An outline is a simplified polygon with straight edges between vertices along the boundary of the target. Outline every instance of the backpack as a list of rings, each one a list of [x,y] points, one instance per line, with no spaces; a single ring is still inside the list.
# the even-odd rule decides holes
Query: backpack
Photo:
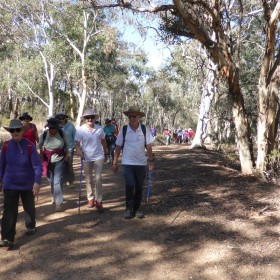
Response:
[[[4,142],[3,150],[5,155],[6,155],[8,148],[8,146],[9,140]],[[32,143],[28,140],[26,141],[30,142],[28,144],[28,152],[29,158],[30,158],[32,151]]]
[[[58,131],[60,136],[63,140],[64,142],[64,135],[62,129],[58,128]],[[47,131],[46,129],[43,133],[43,144],[45,140],[46,138],[48,129]]]
[[[122,130],[123,134],[123,142],[122,149],[124,146],[125,142],[125,138],[127,130],[127,125],[124,125],[123,128],[123,132]],[[146,126],[142,124],[141,123],[141,128],[144,135],[145,141],[144,145],[146,148]]]

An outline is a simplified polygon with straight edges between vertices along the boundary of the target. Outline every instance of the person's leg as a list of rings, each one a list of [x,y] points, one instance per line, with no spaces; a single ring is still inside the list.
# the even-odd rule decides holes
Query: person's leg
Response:
[[[86,185],[87,197],[89,204],[90,207],[93,207],[94,205],[94,199],[95,199],[93,191],[93,184],[94,186],[93,177],[93,166],[94,162],[84,162],[83,164],[83,168],[85,176]]]
[[[141,206],[142,199],[143,195],[143,190],[144,182],[146,174],[146,166],[135,166],[134,171],[134,175],[136,183],[135,184],[135,191],[133,209],[133,213],[135,216],[135,214]]]
[[[54,200],[56,205],[62,205],[63,201],[63,194],[62,190],[63,186],[63,178],[64,174],[65,166],[64,160],[60,160],[59,162],[55,162],[54,165],[53,179],[54,183],[53,184],[53,188]]]
[[[102,187],[102,174],[104,162],[104,160],[102,159],[94,162],[95,181],[95,191],[96,205],[97,209],[99,206],[102,207],[102,194],[103,196]]]
[[[11,242],[14,242],[14,240],[16,232],[16,225],[18,213],[19,196],[19,192],[14,190],[4,190],[4,208],[1,226],[1,230],[2,240],[7,240]]]
[[[125,179],[126,195],[126,201],[125,203],[126,207],[125,218],[131,218],[133,217],[133,213],[134,195],[135,185],[136,183],[134,175],[134,166],[128,165],[123,165],[123,174]]]
[[[27,229],[35,229],[36,224],[35,213],[35,204],[34,195],[32,191],[21,191],[20,194],[23,207],[23,208],[25,212],[25,225]]]

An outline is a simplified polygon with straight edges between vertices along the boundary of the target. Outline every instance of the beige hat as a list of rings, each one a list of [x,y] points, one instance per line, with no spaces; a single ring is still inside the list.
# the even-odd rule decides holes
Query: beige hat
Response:
[[[23,126],[21,121],[17,119],[13,119],[12,121],[11,119],[9,126],[3,126],[5,130],[10,131],[10,129],[22,128]]]
[[[92,110],[93,109],[88,108],[84,110],[82,117],[89,116],[95,116],[96,119],[99,115]]]
[[[144,117],[147,115],[143,112],[141,112],[139,107],[137,106],[130,106],[128,110],[123,112],[127,117],[129,114],[137,114],[141,116],[139,117]]]

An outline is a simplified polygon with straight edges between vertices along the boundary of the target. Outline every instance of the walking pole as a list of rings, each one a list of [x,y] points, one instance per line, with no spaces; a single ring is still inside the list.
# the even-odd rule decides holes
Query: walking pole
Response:
[[[80,207],[81,201],[82,185],[82,178],[83,164],[83,160],[81,157],[81,161],[80,176],[80,182],[79,187],[78,202],[78,214],[80,214]]]
[[[148,203],[148,201],[150,196],[151,182],[152,171],[149,171],[148,174],[148,182],[147,189],[147,193],[146,198]]]

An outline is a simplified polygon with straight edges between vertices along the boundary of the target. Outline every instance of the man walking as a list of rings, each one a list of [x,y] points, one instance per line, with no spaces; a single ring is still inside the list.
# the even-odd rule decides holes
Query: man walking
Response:
[[[129,219],[133,218],[135,216],[138,218],[144,218],[144,215],[141,209],[141,205],[143,193],[143,188],[146,172],[147,158],[148,157],[149,172],[154,169],[154,161],[152,147],[153,138],[149,129],[140,123],[140,118],[145,116],[145,113],[141,112],[138,106],[131,106],[127,111],[123,112],[129,118],[129,124],[122,127],[116,141],[116,146],[113,164],[113,169],[116,174],[118,170],[118,166],[117,162],[122,149],[122,164],[126,187],[126,210],[124,214],[124,218]],[[147,157],[145,154],[145,147],[147,151]]]

